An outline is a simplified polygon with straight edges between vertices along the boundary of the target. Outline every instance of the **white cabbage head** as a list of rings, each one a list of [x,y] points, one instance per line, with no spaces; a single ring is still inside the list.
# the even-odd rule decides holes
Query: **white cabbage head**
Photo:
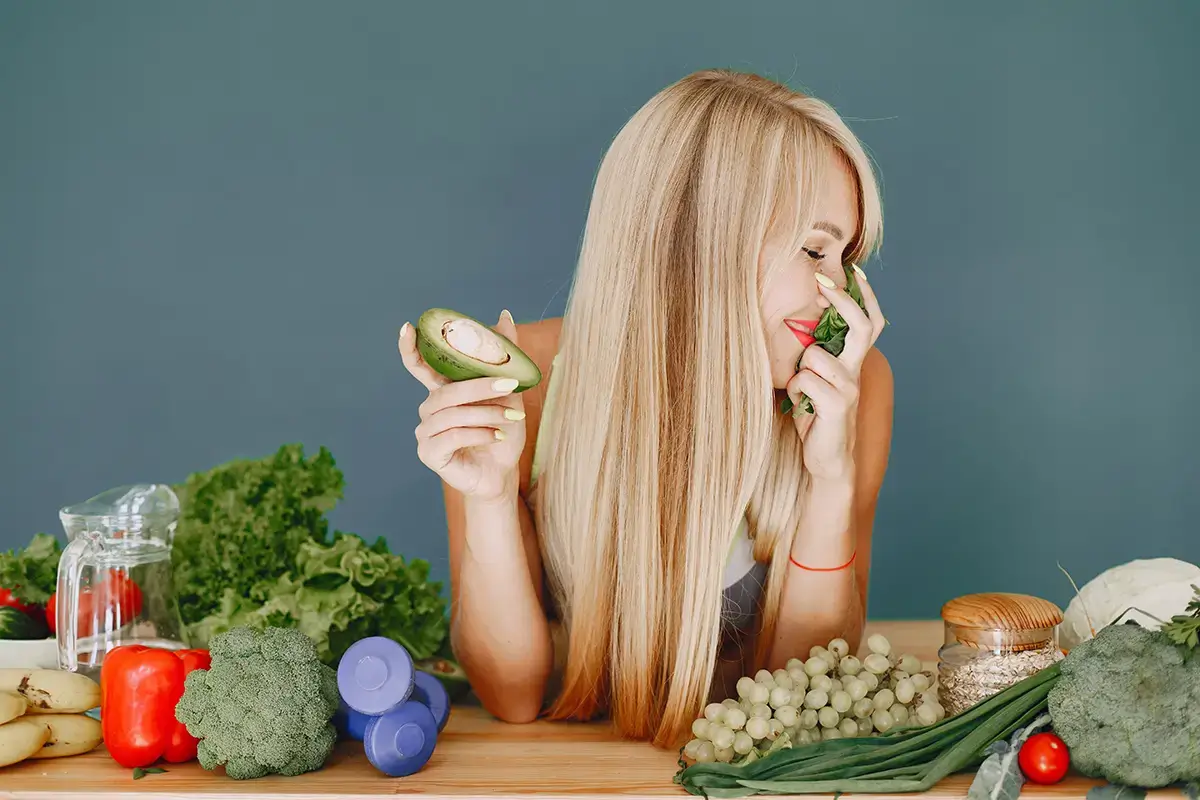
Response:
[[[1148,628],[1157,628],[1174,615],[1183,613],[1193,596],[1192,584],[1200,584],[1200,566],[1172,558],[1156,558],[1135,560],[1106,570],[1081,587],[1078,594],[1067,607],[1060,630],[1060,646],[1066,651],[1093,636],[1093,629],[1098,630],[1120,617],[1123,621],[1132,620]]]

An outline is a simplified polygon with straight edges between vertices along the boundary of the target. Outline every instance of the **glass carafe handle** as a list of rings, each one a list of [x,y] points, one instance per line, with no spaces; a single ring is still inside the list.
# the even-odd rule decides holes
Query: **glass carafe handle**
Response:
[[[58,658],[60,669],[73,672],[77,670],[79,600],[82,569],[89,559],[87,557],[96,546],[96,534],[84,531],[64,549],[60,559],[57,578],[56,627]]]

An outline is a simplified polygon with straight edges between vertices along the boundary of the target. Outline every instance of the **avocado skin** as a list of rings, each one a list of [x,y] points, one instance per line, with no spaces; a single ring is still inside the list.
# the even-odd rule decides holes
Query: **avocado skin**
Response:
[[[468,315],[444,308],[431,308],[424,312],[418,320],[415,330],[418,350],[427,364],[437,372],[452,381],[459,381],[483,377],[518,379],[517,394],[539,385],[542,377],[540,369],[518,346],[494,328]],[[494,365],[479,361],[450,347],[441,336],[440,331],[444,323],[458,319],[470,320],[492,332],[501,342],[510,359],[505,365]]]
[[[416,668],[436,676],[446,689],[452,702],[463,699],[471,690],[471,686],[461,666],[449,659],[445,658],[432,657],[415,663]]]

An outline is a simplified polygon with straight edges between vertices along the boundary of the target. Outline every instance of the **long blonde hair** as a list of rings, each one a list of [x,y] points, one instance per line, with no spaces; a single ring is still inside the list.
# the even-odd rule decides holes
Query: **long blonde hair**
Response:
[[[755,660],[762,664],[772,638],[790,541],[799,519],[804,478],[799,441],[789,418],[777,412],[759,303],[758,261],[767,235],[787,235],[797,251],[813,217],[814,196],[835,159],[842,158],[857,178],[860,225],[848,252],[856,260],[873,250],[881,235],[880,199],[870,162],[858,141],[829,105],[760,76],[707,69],[685,77],[657,94],[629,120],[609,147],[598,172],[576,273],[564,319],[555,377],[556,411],[541,433],[549,440],[535,495],[536,518],[551,597],[566,631],[567,650],[561,690],[546,712],[551,719],[589,719],[607,710],[620,733],[667,747],[680,743],[709,695],[720,637],[723,566],[740,521],[748,520],[755,561],[769,562]]]

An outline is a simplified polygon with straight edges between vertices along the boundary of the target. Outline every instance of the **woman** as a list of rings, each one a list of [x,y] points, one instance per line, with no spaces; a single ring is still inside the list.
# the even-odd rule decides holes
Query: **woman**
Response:
[[[496,326],[540,365],[544,381],[528,393],[513,393],[514,381],[480,379],[449,383],[420,360],[411,324],[404,324],[398,343],[406,368],[429,389],[415,433],[419,458],[443,479],[448,516],[454,650],[484,707],[502,720],[585,719],[607,713],[622,734],[678,747],[708,700],[732,695],[732,680],[763,667],[774,669],[839,635],[856,648],[864,623],[872,521],[890,445],[893,382],[886,360],[873,346],[885,323],[869,281],[856,266],[867,314],[847,295],[844,266],[862,261],[876,248],[882,230],[878,187],[861,145],[828,105],[757,76],[712,69],[688,76],[654,96],[620,131],[600,166],[570,300],[564,318],[516,326],[506,310]],[[813,345],[812,328],[830,305],[849,323],[845,347],[839,358]],[[781,400],[810,397],[812,413],[781,413]]]

